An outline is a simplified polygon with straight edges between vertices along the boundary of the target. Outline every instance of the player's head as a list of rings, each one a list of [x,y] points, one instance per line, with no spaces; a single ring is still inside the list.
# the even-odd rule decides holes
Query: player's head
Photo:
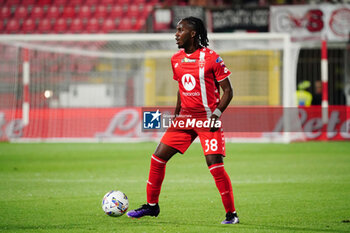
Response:
[[[179,48],[185,48],[188,46],[192,45],[202,47],[207,47],[209,41],[207,37],[207,31],[202,20],[198,18],[194,17],[188,17],[181,20],[180,20],[177,26],[177,31],[175,35],[176,37],[177,43]]]

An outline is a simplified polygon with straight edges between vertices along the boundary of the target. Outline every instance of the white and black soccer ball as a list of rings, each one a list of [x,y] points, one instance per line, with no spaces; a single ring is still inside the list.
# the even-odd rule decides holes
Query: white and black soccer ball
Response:
[[[102,208],[105,213],[110,216],[114,217],[118,217],[123,215],[127,210],[129,206],[129,202],[127,197],[124,193],[120,191],[115,191],[113,190],[109,192],[103,197],[102,204]]]

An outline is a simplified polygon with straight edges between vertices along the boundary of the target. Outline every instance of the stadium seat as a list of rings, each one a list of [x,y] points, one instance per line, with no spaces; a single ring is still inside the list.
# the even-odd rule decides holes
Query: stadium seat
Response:
[[[117,4],[122,6],[129,5],[130,4],[130,0],[117,0]]]
[[[146,3],[148,4],[144,5],[142,13],[143,16],[147,16],[154,10],[154,6],[150,3]]]
[[[83,5],[84,1],[85,0],[69,0],[68,4],[74,6],[79,6]]]
[[[65,33],[67,30],[67,22],[65,18],[60,18],[58,19],[57,19],[53,27],[53,31],[56,33]]]
[[[94,17],[99,19],[100,18],[105,18],[107,15],[107,10],[106,6],[102,5],[98,5],[95,10],[95,12]]]
[[[116,5],[112,6],[112,7],[110,11],[109,17],[116,18],[121,18],[123,16],[124,12],[123,13],[123,8],[122,6],[118,4],[119,5]]]
[[[1,20],[5,19],[10,18],[11,14],[11,8],[7,6],[2,6],[1,8],[0,15],[0,19],[3,19]]]
[[[15,10],[14,17],[17,19],[23,19],[27,17],[28,13],[27,7],[23,6],[18,6]]]
[[[89,33],[96,33],[98,32],[100,27],[99,28],[99,23],[97,19],[98,18],[90,18],[87,23],[86,28],[86,32]]]
[[[149,0],[148,3],[148,4],[152,4],[153,6],[157,4],[161,4],[161,1],[157,0]]]
[[[74,18],[75,14],[75,8],[73,6],[69,5],[70,6],[64,6],[63,10],[62,15],[63,18],[68,19],[68,18],[70,19]]]
[[[117,0],[100,0],[100,4],[105,5],[112,5],[117,3]]]
[[[35,5],[36,1],[37,0],[22,0],[21,5],[26,6],[31,6]]]
[[[48,7],[47,10],[46,18],[50,19],[54,19],[58,18],[60,14],[59,9],[56,5],[52,5]]]
[[[129,5],[127,9],[127,16],[131,18],[136,17],[140,14],[139,7],[138,5],[134,4],[130,5]]]
[[[85,3],[87,5],[91,6],[98,5],[99,4],[99,0],[86,0]]]
[[[144,28],[146,24],[146,18],[140,17],[142,18],[138,18],[134,26],[133,25],[133,29],[136,31],[139,31],[143,29],[144,29]]]
[[[6,28],[6,32],[9,33],[18,33],[20,29],[20,25],[19,21],[15,18],[10,19],[7,23]]]
[[[37,1],[36,5],[47,6],[51,5],[52,1],[50,0],[37,0]]]
[[[104,33],[109,33],[115,30],[116,29],[116,25],[114,19],[108,18],[106,20],[105,18],[102,24],[101,31]]]
[[[8,1],[5,0],[5,4],[2,4],[8,6],[9,7],[16,6],[20,5],[21,1],[22,0],[6,0]]]
[[[77,18],[78,17],[82,19],[86,19],[90,17],[91,13],[91,7],[87,5],[82,5],[79,9],[77,14]]]
[[[0,20],[0,34],[4,33],[5,32],[5,28],[4,21],[2,20]],[[1,58],[1,53],[0,56]]]
[[[44,19],[39,20],[37,28],[37,32],[43,34],[43,33],[47,33],[51,32],[51,29],[52,27],[50,19],[46,18],[42,18]]]
[[[42,6],[38,5],[37,5],[33,7],[31,12],[31,16],[30,17],[34,19],[41,19],[44,15],[44,10]]]
[[[138,6],[143,5],[146,3],[146,0],[133,0],[133,4],[140,5]]]
[[[122,18],[117,28],[118,31],[131,31],[133,30],[133,26],[132,21],[130,18],[126,17],[124,18]]]
[[[83,23],[81,19],[79,18],[74,18],[71,23],[70,27],[69,32],[74,33],[79,33],[83,32]]]
[[[27,19],[23,21],[22,28],[21,32],[27,34],[33,33],[34,32],[36,27],[34,19],[30,18],[27,18]]]
[[[60,6],[64,6],[68,4],[68,0],[53,0],[52,5]]]

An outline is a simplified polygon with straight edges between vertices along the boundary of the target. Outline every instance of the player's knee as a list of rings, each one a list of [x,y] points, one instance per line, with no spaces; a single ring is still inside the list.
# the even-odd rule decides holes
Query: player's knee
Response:
[[[218,164],[223,163],[223,155],[219,154],[209,154],[211,155],[206,155],[206,159],[207,165],[208,167],[214,165],[214,164]]]
[[[154,153],[154,155],[163,160],[168,161],[173,155],[177,153],[177,150],[163,143],[160,143],[156,149]]]

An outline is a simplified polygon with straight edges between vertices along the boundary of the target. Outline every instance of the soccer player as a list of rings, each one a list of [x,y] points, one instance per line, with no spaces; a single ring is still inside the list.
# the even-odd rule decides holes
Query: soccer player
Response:
[[[179,88],[175,112],[176,120],[182,116],[189,116],[200,119],[203,117],[216,123],[232,99],[233,93],[229,78],[230,72],[225,65],[221,57],[212,50],[207,48],[208,44],[207,31],[201,19],[193,17],[188,17],[179,21],[177,25],[175,37],[177,45],[180,50],[172,56],[171,61],[173,72],[173,78],[178,82]],[[226,213],[226,217],[222,224],[238,224],[239,220],[235,210],[232,187],[230,179],[224,168],[223,158],[225,155],[225,141],[222,128],[215,124],[206,129],[190,128],[183,129],[174,127],[170,127],[165,133],[151,158],[151,162],[148,181],[147,182],[147,204],[142,205],[139,209],[129,211],[127,215],[132,218],[139,218],[145,216],[153,216],[157,217],[160,211],[158,202],[162,184],[165,174],[166,164],[172,156],[179,152],[183,154],[191,144],[196,137],[199,136],[209,170],[213,177],[221,197]],[[221,100],[219,90],[221,86],[223,93]]]

